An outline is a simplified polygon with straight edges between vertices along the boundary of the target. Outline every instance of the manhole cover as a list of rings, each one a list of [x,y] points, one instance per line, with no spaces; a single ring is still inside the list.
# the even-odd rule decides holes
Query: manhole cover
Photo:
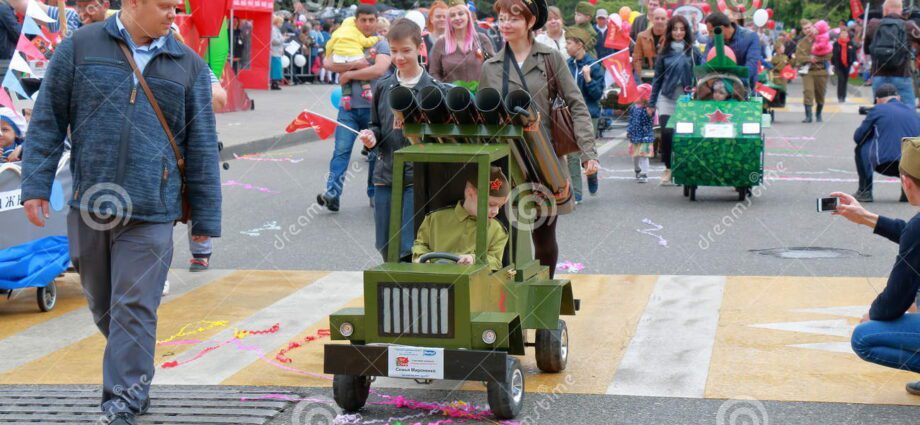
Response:
[[[758,250],[749,251],[761,255],[771,256],[786,259],[818,259],[851,258],[867,256],[854,250],[837,248],[817,247],[791,247],[789,248],[778,248]]]

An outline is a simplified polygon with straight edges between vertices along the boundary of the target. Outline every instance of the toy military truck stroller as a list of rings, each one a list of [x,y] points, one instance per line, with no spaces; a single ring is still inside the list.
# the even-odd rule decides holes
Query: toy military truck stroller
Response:
[[[738,65],[724,54],[724,41],[720,27],[714,30],[716,56],[712,60],[695,68],[694,72],[699,80],[692,100],[685,96],[677,102],[675,112],[666,126],[674,130],[672,165],[672,177],[674,182],[684,186],[684,195],[692,201],[696,201],[696,194],[698,186],[733,186],[738,193],[738,200],[744,200],[751,192],[751,188],[762,183],[764,146],[763,128],[770,125],[769,114],[763,114],[763,97],[750,97],[750,88],[742,81],[748,76],[748,69]],[[714,96],[717,91],[722,96]]]
[[[492,271],[487,262],[487,220],[476,220],[475,264],[456,265],[457,257],[447,253],[428,253],[417,263],[399,263],[399,244],[390,244],[386,263],[364,272],[364,308],[346,308],[330,315],[331,338],[348,343],[325,345],[324,372],[334,375],[333,392],[336,403],[346,411],[356,411],[365,405],[374,377],[407,378],[426,383],[436,380],[485,381],[490,409],[498,419],[512,419],[522,410],[525,374],[516,356],[525,355],[525,346],[535,346],[537,366],[545,372],[560,372],[566,367],[569,340],[566,325],[559,315],[574,315],[578,307],[569,280],[549,279],[549,270],[534,259],[527,208],[564,207],[572,202],[566,186],[566,176],[540,126],[539,117],[530,107],[530,95],[516,90],[502,100],[497,90],[481,89],[475,99],[466,88],[454,87],[446,93],[435,87],[423,89],[416,98],[410,90],[399,87],[391,94],[390,103],[412,144],[394,154],[394,188],[403,188],[404,164],[412,162],[414,173],[415,229],[401,229],[402,190],[394,189],[390,227],[392,240],[399,240],[400,231],[415,231],[426,213],[457,204],[470,172],[477,176],[477,187],[487,187],[491,166],[500,167],[511,183],[511,199],[497,218],[510,233],[500,270]],[[479,190],[477,201],[478,217],[487,217],[488,190]],[[528,341],[527,330],[536,330],[535,341]],[[547,197],[555,202],[538,205]],[[545,190],[543,197],[534,192]]]

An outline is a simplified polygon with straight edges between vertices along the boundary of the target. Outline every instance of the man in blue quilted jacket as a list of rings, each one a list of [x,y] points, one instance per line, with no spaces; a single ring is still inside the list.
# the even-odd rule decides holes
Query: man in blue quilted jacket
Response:
[[[169,29],[175,18],[175,0],[126,0],[120,13],[102,22],[85,26],[58,46],[45,76],[24,146],[22,194],[26,216],[35,226],[42,226],[50,213],[48,200],[67,134],[72,142],[71,162],[74,190],[69,206],[68,229],[71,255],[98,328],[107,339],[103,362],[102,409],[111,425],[130,425],[149,408],[149,389],[153,376],[157,310],[173,253],[173,222],[181,217],[185,200],[180,191],[184,184],[191,213],[193,239],[202,242],[221,235],[221,193],[216,132],[209,70],[200,57],[173,38]],[[126,44],[165,118],[164,128],[119,44]],[[181,176],[179,162],[165,129],[173,133],[186,172]]]

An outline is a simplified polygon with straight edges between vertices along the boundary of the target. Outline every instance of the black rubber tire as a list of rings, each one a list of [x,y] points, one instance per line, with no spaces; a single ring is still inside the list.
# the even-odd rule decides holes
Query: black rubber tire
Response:
[[[549,329],[538,329],[536,332],[536,340],[535,347],[537,366],[541,371],[551,373],[557,373],[562,371],[566,368],[569,345],[569,339],[566,324],[564,320],[558,320],[558,329],[553,330]]]
[[[738,192],[738,201],[744,201],[747,196],[748,191],[746,187],[735,188]]]
[[[38,288],[37,295],[37,300],[39,307],[42,312],[48,312],[52,310],[56,304],[57,292],[55,281],[44,287]]]
[[[696,202],[696,191],[697,187],[696,186],[692,186],[689,190],[690,190],[689,195],[690,201]]]
[[[333,382],[333,393],[335,402],[339,407],[348,412],[355,412],[363,408],[368,398],[370,387],[370,378],[365,376],[343,375],[335,375]]]
[[[690,193],[690,187],[686,185],[684,185],[683,188],[683,196],[685,197],[689,197]]]
[[[490,408],[496,418],[500,420],[509,420],[514,418],[519,414],[522,409],[524,398],[524,372],[519,360],[511,356],[507,356],[507,372],[503,382],[493,381],[488,382],[487,387],[487,396]]]

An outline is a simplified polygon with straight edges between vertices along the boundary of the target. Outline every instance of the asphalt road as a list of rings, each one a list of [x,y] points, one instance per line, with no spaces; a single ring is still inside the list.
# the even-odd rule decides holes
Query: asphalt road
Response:
[[[698,190],[698,202],[692,203],[682,196],[681,187],[659,187],[656,182],[664,166],[653,160],[649,184],[635,184],[625,143],[617,139],[606,141],[608,151],[602,156],[601,185],[598,196],[588,197],[575,213],[561,217],[558,229],[560,260],[585,264],[584,273],[613,274],[775,275],[821,276],[886,276],[897,249],[893,244],[837,217],[815,211],[815,199],[837,190],[853,192],[856,188],[852,135],[862,117],[854,113],[825,113],[825,123],[801,124],[801,113],[779,112],[775,126],[767,130],[766,168],[767,179],[749,203],[738,203],[736,192],[730,188],[704,187]],[[373,246],[373,215],[364,191],[368,166],[355,146],[340,213],[331,213],[315,205],[315,196],[324,189],[333,140],[306,143],[230,162],[232,167],[224,173],[224,236],[216,241],[212,267],[231,269],[363,270],[382,261]],[[791,247],[818,247],[854,250],[859,254],[851,258],[784,259],[762,255],[751,251]],[[915,209],[898,201],[898,185],[878,176],[873,211],[908,219]],[[175,267],[183,267],[188,254],[183,242],[184,229],[177,229]]]

